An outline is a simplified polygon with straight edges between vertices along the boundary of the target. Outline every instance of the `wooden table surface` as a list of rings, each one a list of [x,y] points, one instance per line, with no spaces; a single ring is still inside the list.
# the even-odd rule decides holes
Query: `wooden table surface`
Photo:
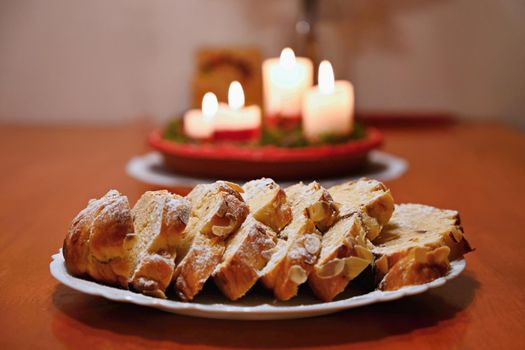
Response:
[[[397,301],[354,309],[327,316],[290,321],[232,321],[200,319],[175,315],[143,307],[112,302],[71,290],[54,280],[49,272],[50,256],[60,248],[70,221],[86,204],[89,198],[102,195],[108,188],[118,188],[134,202],[146,188],[125,175],[124,167],[129,158],[148,150],[143,141],[149,127],[142,125],[101,128],[62,127],[56,128],[0,126],[0,157],[2,164],[0,178],[0,349],[21,348],[163,348],[176,347],[196,349],[221,348],[330,348],[395,349],[400,348],[525,349],[525,189],[525,134],[495,122],[434,128],[407,128],[387,129],[385,150],[408,159],[410,166],[408,172],[399,179],[387,182],[398,202],[419,202],[460,211],[466,234],[476,251],[467,256],[467,270],[453,282],[425,294]]]

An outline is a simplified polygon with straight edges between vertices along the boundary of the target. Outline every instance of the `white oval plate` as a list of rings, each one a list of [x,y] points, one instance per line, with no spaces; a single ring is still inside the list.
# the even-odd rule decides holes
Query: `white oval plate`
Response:
[[[223,319],[253,320],[288,319],[316,316],[371,304],[399,299],[408,296],[423,293],[432,288],[440,286],[459,275],[466,268],[466,261],[463,259],[451,262],[451,271],[445,276],[423,285],[407,286],[395,291],[381,291],[377,290],[364,294],[357,294],[349,288],[333,302],[323,302],[316,299],[307,292],[300,292],[298,297],[286,302],[275,301],[268,293],[250,293],[239,301],[231,302],[218,293],[202,293],[192,302],[183,302],[150,297],[130,291],[107,286],[71,276],[66,270],[63,256],[61,252],[52,256],[50,267],[51,274],[59,281],[65,285],[80,292],[103,297],[111,300],[136,304],[155,308],[174,313],[184,315],[208,318]]]
[[[126,171],[129,176],[143,183],[156,186],[167,187],[192,187],[201,183],[210,183],[216,181],[217,179],[196,178],[174,173],[166,169],[163,163],[162,155],[158,152],[151,152],[141,156],[136,156],[131,159],[126,166]],[[374,150],[369,153],[369,163],[375,165],[354,176],[320,180],[321,185],[325,187],[330,187],[350,180],[354,180],[363,177],[373,178],[379,181],[383,181],[392,180],[398,178],[406,172],[408,168],[408,164],[406,160],[397,156],[382,151]],[[283,187],[288,187],[296,182],[278,182]],[[307,178],[302,180],[307,182]]]

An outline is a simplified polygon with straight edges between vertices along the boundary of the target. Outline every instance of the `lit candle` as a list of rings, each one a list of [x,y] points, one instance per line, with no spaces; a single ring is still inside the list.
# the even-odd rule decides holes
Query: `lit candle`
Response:
[[[284,48],[281,53],[280,58],[271,58],[264,61],[262,66],[263,74],[263,86],[265,115],[272,117],[283,117],[300,118],[301,114],[301,107],[303,95],[313,84],[313,65],[310,59],[302,57],[295,57],[293,50],[289,48]]]
[[[303,113],[303,133],[310,141],[317,141],[321,135],[342,135],[349,134],[352,130],[353,126],[354,104],[354,89],[352,84],[348,81],[334,81],[334,74],[331,64],[327,61],[322,61],[319,67],[318,76],[318,85],[310,89],[304,97],[302,115]]]
[[[218,110],[218,101],[216,95],[208,91],[203,97],[201,110],[195,109],[187,111],[184,116],[183,123],[185,135],[194,139],[207,139],[212,137],[214,131],[213,120]]]
[[[218,139],[243,140],[258,137],[261,124],[261,111],[260,107],[255,105],[245,106],[245,100],[243,88],[237,80],[230,84],[228,92],[228,104],[220,103],[218,112],[214,120],[214,137]]]

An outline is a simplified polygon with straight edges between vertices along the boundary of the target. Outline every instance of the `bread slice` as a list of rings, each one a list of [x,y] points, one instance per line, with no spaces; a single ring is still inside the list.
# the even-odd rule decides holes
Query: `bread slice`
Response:
[[[241,197],[242,188],[234,183],[219,181],[212,184],[196,186],[186,197],[190,202],[192,207],[189,221],[184,232],[184,238],[177,247],[176,267],[173,279],[176,292],[180,299],[188,301],[194,298],[220,262],[225,249],[225,242],[230,234],[236,231],[244,221],[250,210]]]
[[[327,190],[322,187],[315,181],[308,185],[301,183],[287,188],[285,192],[292,209],[292,221],[279,234],[279,238],[275,251],[266,267],[261,273],[261,281],[265,286],[273,291],[275,297],[280,300],[289,300],[297,294],[299,285],[305,282],[317,259],[321,248],[321,234],[334,224],[338,217],[338,209]]]
[[[172,194],[165,190],[145,192],[135,205],[131,211],[134,223],[134,237],[136,241],[130,253],[134,269],[129,281],[131,285],[135,290],[148,295],[165,298],[165,292],[172,279],[175,267],[176,247],[183,238],[183,233],[189,219],[190,205],[188,200],[180,196]]]
[[[322,239],[321,253],[314,270],[309,277],[309,284],[316,296],[325,301],[332,300],[345,289],[349,282],[363,271],[373,260],[373,256],[369,249],[370,244],[367,238],[376,236],[376,234],[391,217],[394,207],[393,199],[388,189],[379,181],[363,178],[356,181],[349,182],[329,188],[329,192],[338,203],[340,210],[340,220],[326,232]]]
[[[277,238],[277,232],[291,221],[291,209],[287,202],[286,195],[279,185],[270,179],[263,178],[245,183],[242,195],[250,208],[250,214],[238,231],[231,235],[226,244],[226,250],[221,263],[214,272],[214,280],[219,289],[231,300],[236,300],[243,296],[258,280],[260,272],[267,264],[274,250]]]
[[[335,223],[339,217],[339,206],[334,200],[329,192],[317,182],[315,181],[305,186],[302,182],[284,189],[292,210],[292,219],[306,217],[312,220],[318,230],[323,233]],[[287,232],[286,235],[291,232]]]
[[[254,180],[248,182],[243,185],[243,197],[250,207],[250,214],[258,221],[268,226],[277,233],[281,231],[292,220],[292,214],[285,192],[273,179],[263,178],[262,179]]]
[[[128,199],[115,190],[111,190],[99,199],[90,200],[87,207],[80,212],[73,221],[64,242],[63,251],[66,267],[69,273],[76,276],[88,276],[97,281],[106,284],[120,286],[128,289],[128,280],[132,266],[129,255],[129,250],[133,242],[133,224]]]
[[[265,267],[271,256],[275,247],[277,237],[274,231],[269,227],[257,221],[250,215],[244,222],[236,233],[232,234],[226,244],[226,248],[221,262],[213,273],[213,277],[216,284],[223,294],[231,300],[236,300],[245,295],[248,290],[258,281],[260,271]]]
[[[328,189],[335,202],[340,203],[340,216],[344,217],[360,211],[360,213],[368,239],[372,240],[377,237],[383,227],[389,220],[394,209],[394,200],[388,188],[381,182],[375,180],[364,178],[334,186]]]
[[[367,233],[360,215],[356,212],[355,214],[342,218],[325,233],[322,239],[320,256],[308,278],[309,285],[316,296],[323,301],[331,301],[340,293],[345,289],[349,282],[359,275],[363,270],[373,262],[373,256],[369,248],[369,242],[366,236]]]
[[[375,264],[379,279],[383,279],[378,287],[383,290],[395,290],[407,285],[426,283],[446,274],[450,268],[449,261],[457,259],[472,250],[463,233],[458,212],[453,210],[444,210],[420,204],[402,204],[396,206],[392,218],[380,234],[373,242],[374,246],[372,251],[377,258]]]

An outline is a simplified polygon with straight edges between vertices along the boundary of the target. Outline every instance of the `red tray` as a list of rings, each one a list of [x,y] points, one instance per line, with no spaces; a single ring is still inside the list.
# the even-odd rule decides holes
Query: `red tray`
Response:
[[[176,173],[198,177],[230,179],[252,179],[262,177],[269,177],[279,180],[316,179],[350,175],[366,164],[368,152],[381,146],[383,139],[382,133],[374,128],[367,128],[365,138],[336,145],[310,146],[299,148],[287,148],[272,146],[255,147],[251,146],[240,146],[233,144],[183,144],[164,139],[160,130],[153,131],[148,138],[149,145],[163,154],[165,164],[168,169]]]

